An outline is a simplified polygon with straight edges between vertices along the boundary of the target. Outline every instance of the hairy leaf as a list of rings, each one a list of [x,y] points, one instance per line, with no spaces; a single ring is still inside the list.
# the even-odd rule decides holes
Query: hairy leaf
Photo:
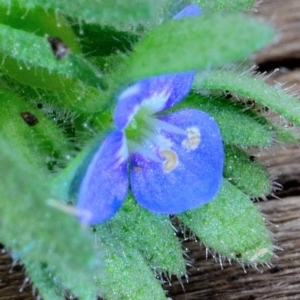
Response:
[[[245,194],[225,180],[217,197],[210,203],[198,208],[179,215],[179,218],[198,236],[205,246],[211,249],[217,253],[230,259],[234,259],[242,263],[255,264],[269,262],[273,255],[273,245],[268,231],[265,225],[264,220],[258,209]]]
[[[140,43],[136,45],[135,49],[123,66],[120,71],[119,77],[122,82],[131,81],[159,74],[176,72],[189,70],[210,68],[224,63],[234,61],[245,57],[254,51],[260,48],[270,41],[273,36],[273,30],[263,22],[254,19],[244,15],[224,13],[217,13],[213,14],[205,14],[200,17],[187,18],[168,21],[153,29]],[[247,33],[251,31],[251,35]]]
[[[51,198],[51,193],[45,183],[49,180],[36,171],[32,172],[29,166],[19,153],[1,138],[0,143],[1,155],[0,160],[1,168],[0,193],[1,197],[0,206],[0,240],[8,247],[12,248],[16,255],[27,262],[45,263],[54,268],[63,285],[83,299],[94,299],[98,290],[93,277],[101,272],[102,258],[100,251],[95,248],[92,236],[84,230],[71,214],[67,214],[64,210],[68,211],[67,207],[60,207],[57,200]]]
[[[202,89],[227,91],[242,96],[246,99],[250,99],[276,112],[297,125],[300,125],[300,104],[298,99],[288,94],[274,88],[265,83],[260,79],[252,76],[246,73],[241,74],[233,71],[212,71],[207,73],[207,76],[196,79],[195,84],[196,87]]]

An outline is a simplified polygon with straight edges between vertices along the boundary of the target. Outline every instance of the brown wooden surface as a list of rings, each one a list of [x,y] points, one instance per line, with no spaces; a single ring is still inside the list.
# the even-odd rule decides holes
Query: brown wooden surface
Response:
[[[240,265],[234,263],[230,265],[226,262],[221,270],[220,264],[211,257],[205,258],[205,250],[197,243],[190,242],[186,244],[190,251],[190,256],[194,261],[194,267],[189,270],[189,283],[184,283],[185,292],[180,283],[174,279],[171,286],[166,286],[169,290],[169,297],[175,300],[210,299],[238,299],[242,300],[263,299],[300,299],[300,164],[300,150],[295,146],[291,148],[274,147],[270,150],[257,152],[256,157],[267,166],[272,176],[284,186],[285,190],[278,193],[282,200],[274,199],[258,204],[265,215],[267,220],[271,222],[270,229],[276,237],[275,244],[284,249],[276,252],[277,257],[272,260],[273,268],[259,267],[259,271],[252,269],[246,269],[246,274]],[[276,26],[279,32],[275,42],[269,47],[254,56],[262,71],[272,72],[276,68],[280,69],[267,81],[271,83],[275,81],[283,83],[288,82],[287,86],[292,86],[291,92],[299,91],[300,85],[294,87],[294,84],[300,83],[300,0],[264,0],[257,8],[257,15],[264,16]],[[22,299],[30,300],[34,299],[31,287],[27,284],[24,286],[24,277],[21,266],[13,266],[8,254],[0,251],[0,300]]]

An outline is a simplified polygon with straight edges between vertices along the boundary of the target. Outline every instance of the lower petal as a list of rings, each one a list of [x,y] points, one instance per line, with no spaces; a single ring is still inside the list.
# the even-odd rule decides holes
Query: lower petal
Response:
[[[101,146],[94,156],[89,166],[81,184],[78,197],[77,208],[79,212],[79,218],[83,223],[95,225],[108,219],[114,215],[121,205],[126,197],[128,186],[127,161],[128,157],[127,147],[124,133],[121,131],[114,131],[106,138]]]
[[[173,145],[169,150],[161,151],[161,156],[166,159],[164,165],[160,163],[149,160],[137,154],[132,155],[130,159],[131,165],[131,185],[134,196],[141,205],[154,212],[173,214],[180,213],[207,203],[214,199],[220,188],[222,181],[222,176],[224,156],[222,141],[219,129],[214,119],[205,113],[197,110],[187,109],[160,118],[162,120],[176,126],[188,131],[198,131],[194,137],[191,133],[189,141],[187,136],[172,133],[162,132],[165,137],[172,141]]]

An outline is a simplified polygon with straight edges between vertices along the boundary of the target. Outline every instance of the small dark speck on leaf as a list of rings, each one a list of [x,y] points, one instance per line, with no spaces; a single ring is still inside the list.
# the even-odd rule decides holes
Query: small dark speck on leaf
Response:
[[[20,113],[20,114],[23,119],[29,126],[33,126],[37,124],[39,122],[36,116],[33,114],[27,111],[23,112]]]
[[[70,53],[70,51],[69,47],[65,44],[63,42],[59,37],[53,37],[46,35],[46,37],[51,47],[53,53],[57,60],[60,60],[66,56]]]
[[[249,157],[250,161],[255,161],[255,156],[250,155],[252,156]]]
[[[231,99],[233,97],[229,90],[226,90],[225,93],[225,99]]]
[[[38,109],[42,109],[43,108],[43,104],[41,103],[37,103],[37,107]]]

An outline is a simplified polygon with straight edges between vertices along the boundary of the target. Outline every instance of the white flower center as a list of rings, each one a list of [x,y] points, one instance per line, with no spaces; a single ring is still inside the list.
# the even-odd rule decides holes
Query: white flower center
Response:
[[[171,139],[162,134],[162,131],[173,134],[182,136],[184,138],[180,145],[188,152],[193,151],[197,149],[201,140],[201,135],[198,127],[195,126],[189,127],[185,130],[177,126],[161,120],[150,114],[145,114],[145,110],[140,110],[131,121],[126,129],[126,133],[129,151],[132,153],[139,153],[145,158],[158,163],[162,165],[162,169],[165,173],[169,173],[177,168],[180,162],[178,155],[174,149],[174,144]]]

